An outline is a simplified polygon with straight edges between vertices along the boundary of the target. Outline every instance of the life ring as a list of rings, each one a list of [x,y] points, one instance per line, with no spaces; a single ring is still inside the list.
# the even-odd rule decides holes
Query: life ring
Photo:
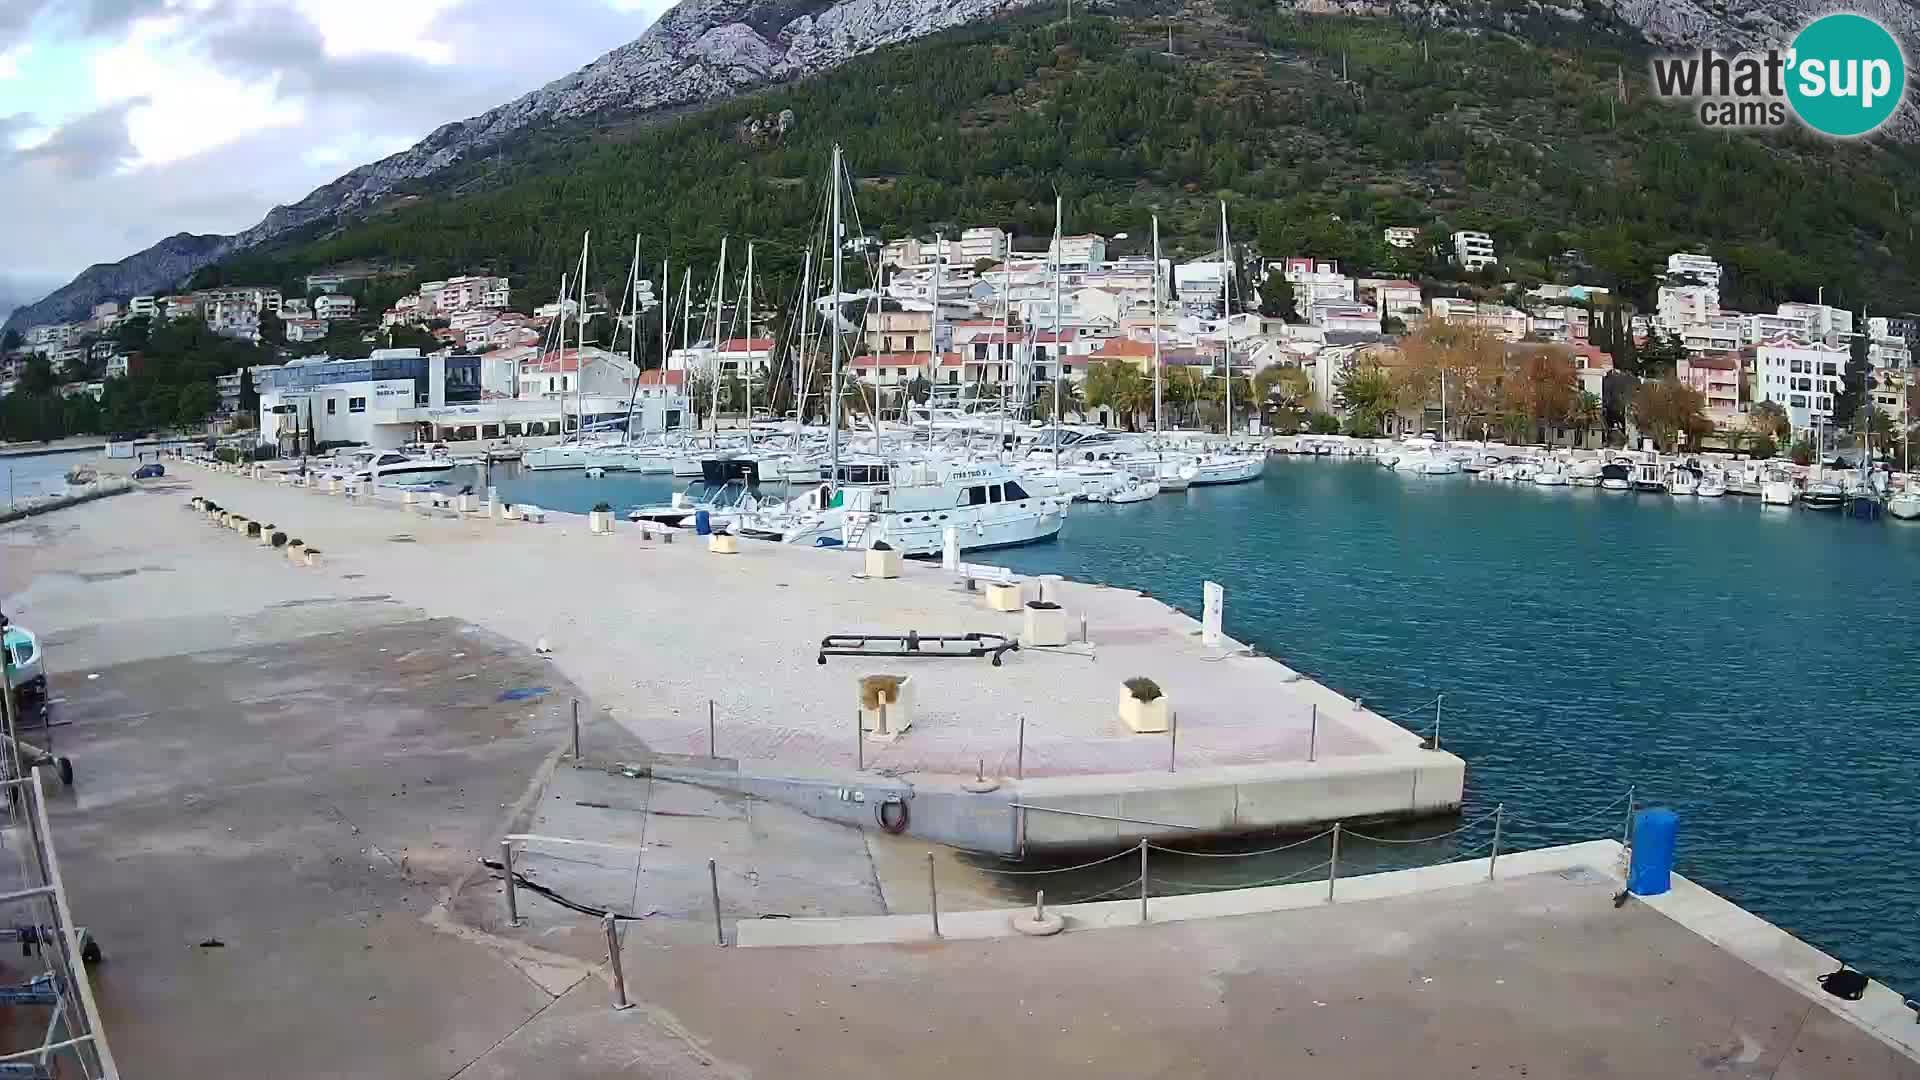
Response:
[[[906,802],[896,797],[891,797],[876,806],[875,816],[877,822],[883,831],[891,835],[899,835],[905,832],[910,822],[910,810]],[[890,807],[899,809],[897,821],[890,821],[888,811]]]

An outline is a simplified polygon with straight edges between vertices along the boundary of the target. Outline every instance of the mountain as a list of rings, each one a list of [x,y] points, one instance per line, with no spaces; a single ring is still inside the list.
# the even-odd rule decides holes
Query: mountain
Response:
[[[182,232],[166,238],[147,249],[114,263],[95,264],[80,273],[74,280],[34,303],[17,307],[4,325],[8,329],[85,318],[95,304],[108,300],[120,300],[166,288],[185,279],[195,271],[236,249],[234,237],[211,234],[197,235]]]
[[[97,299],[168,289],[193,271],[232,250],[243,250],[317,222],[330,222],[373,208],[384,198],[529,128],[611,113],[638,113],[684,107],[727,97],[748,88],[817,74],[859,54],[1027,6],[1028,0],[682,0],[640,36],[572,74],[478,116],[442,126],[410,149],[351,171],[295,203],[274,208],[261,222],[231,237],[202,237],[195,263],[175,236],[113,265],[114,291],[94,288],[97,266],[37,303],[16,310],[6,327],[80,318]]]
[[[641,36],[575,73],[477,117],[442,127],[406,151],[350,172],[240,233],[183,254],[174,239],[115,264],[121,294],[168,288],[199,265],[293,246],[314,253],[360,250],[369,258],[411,257],[409,250],[373,251],[367,243],[308,245],[384,207],[413,222],[432,213],[456,184],[460,194],[505,190],[578,165],[598,147],[633,136],[635,118],[673,122],[702,106],[768,87],[786,87],[905,42],[962,27],[1007,23],[1026,0],[684,0]],[[1389,104],[1415,107],[1426,120],[1404,133],[1426,152],[1459,158],[1461,147],[1487,141],[1504,156],[1526,137],[1566,158],[1545,162],[1545,179],[1560,184],[1571,171],[1584,185],[1628,183],[1619,194],[1631,216],[1706,242],[1726,240],[1702,229],[1719,211],[1694,207],[1699,191],[1673,186],[1674,211],[1639,206],[1629,162],[1673,172],[1660,147],[1683,143],[1710,159],[1730,153],[1669,124],[1656,125],[1658,142],[1637,144],[1601,127],[1636,122],[1611,116],[1606,102],[1617,67],[1635,87],[1644,82],[1646,49],[1781,40],[1815,12],[1813,0],[1191,0],[1111,0],[1100,9],[1209,39],[1223,51],[1205,59],[1255,81],[1221,91],[1227,97],[1279,87],[1276,134],[1307,119],[1289,112],[1303,93],[1337,113],[1355,87],[1344,67],[1379,59],[1384,41],[1418,48],[1446,27],[1480,38],[1493,29],[1537,47],[1573,49],[1586,64],[1581,89],[1588,97],[1544,118],[1537,102],[1492,100],[1486,77],[1451,90],[1452,117],[1432,111],[1438,70],[1396,72]],[[1464,207],[1521,215],[1538,206],[1527,192],[1476,192],[1466,161],[1407,163],[1404,190]],[[1753,156],[1751,185],[1768,176],[1789,191],[1804,189],[1800,167],[1832,174],[1834,162],[1873,161],[1870,150],[1829,143],[1803,145],[1789,134],[1735,145],[1773,147]],[[1871,210],[1872,227],[1837,220],[1838,238],[1817,230],[1810,241],[1755,237],[1749,247],[1757,259],[1784,245],[1786,263],[1804,262],[1830,241],[1868,246],[1877,261],[1900,229],[1881,218],[1903,219],[1897,190],[1888,216],[1876,205],[1822,213],[1828,219]],[[97,267],[40,303],[17,311],[7,325],[79,316],[101,292],[88,278]],[[1004,124],[1007,102],[960,101],[950,89],[900,86],[893,93],[932,95],[951,116],[922,110],[923,121],[942,128],[963,108],[987,114],[961,123]],[[843,92],[866,95],[867,109],[798,110],[801,125],[832,122],[838,134],[886,120],[883,98],[856,84]],[[1259,52],[1263,37],[1339,80],[1293,87],[1298,72],[1269,72]],[[1354,124],[1308,132],[1302,136],[1335,159],[1314,164],[1316,171],[1339,174]],[[1908,37],[1919,31],[1914,8],[1903,0],[1860,0]],[[516,273],[545,274],[558,262],[546,251],[529,261],[486,237],[477,258],[506,253]],[[897,159],[897,173],[942,172],[938,153]],[[1751,214],[1727,220],[1728,236],[1745,236],[1756,219]],[[624,165],[642,175],[660,160],[627,156]],[[1795,265],[1768,280],[1798,280],[1816,269]],[[1629,238],[1635,246],[1668,242],[1651,231]],[[717,176],[733,167],[724,155],[703,166]],[[1276,36],[1275,19],[1307,29]],[[1483,64],[1487,50],[1466,49],[1464,61]],[[1383,122],[1376,115],[1357,124],[1362,136]],[[446,240],[447,258],[474,247]],[[910,208],[902,227],[929,220]],[[1569,191],[1570,208],[1595,198]],[[1325,48],[1336,37],[1349,43],[1335,54]],[[734,115],[730,123],[761,124],[757,118]],[[1214,139],[1202,115],[1198,138]],[[496,202],[496,212],[513,217],[513,206]],[[1912,131],[1910,107],[1898,120]],[[1549,74],[1539,88],[1558,88]]]

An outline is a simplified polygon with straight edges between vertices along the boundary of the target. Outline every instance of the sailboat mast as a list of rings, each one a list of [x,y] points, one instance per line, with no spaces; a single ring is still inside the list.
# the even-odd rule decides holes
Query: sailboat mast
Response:
[[[743,302],[745,309],[745,358],[743,362],[748,447],[752,448],[753,440],[752,417],[752,373],[753,329],[752,285],[755,245],[749,241]]]
[[[936,361],[940,314],[940,288],[944,259],[942,248],[944,241],[943,234],[935,233],[935,263],[931,296],[930,335],[926,377],[928,384],[928,399],[926,403],[929,445],[933,441],[932,388],[936,372]],[[911,404],[911,386],[907,395],[909,409]]]
[[[1011,300],[1011,246],[1006,244],[1007,250],[1003,262],[1002,313],[999,338],[996,349],[1000,365],[999,379],[1001,391],[1000,414],[1000,438],[1001,448],[1005,448],[1008,422],[1008,385],[1017,366],[1009,363],[1012,354],[1009,327]]]
[[[1056,194],[1056,220],[1052,256],[1053,294],[1052,313],[1055,368],[1053,380],[1053,467],[1058,470],[1062,419],[1061,412],[1062,382],[1065,377],[1065,365],[1061,341],[1060,280],[1060,264],[1063,246],[1061,197]]]
[[[835,143],[832,152],[830,171],[831,203],[831,226],[829,241],[832,247],[832,289],[829,331],[832,339],[829,393],[830,431],[829,492],[837,488],[838,476],[841,393],[840,384],[841,374],[840,307],[843,282],[841,220],[841,147]]]
[[[713,333],[713,374],[711,395],[714,438],[717,446],[719,425],[721,372],[720,352],[723,341],[724,286],[728,238],[723,236],[720,251],[719,264],[716,273],[712,327]]]
[[[576,401],[576,441],[584,442],[586,431],[584,406],[585,336],[587,309],[587,270],[589,255],[590,231],[583,233],[583,243],[578,284],[579,306],[577,313],[577,339],[575,395]],[[564,356],[561,367],[564,375]]]
[[[1159,326],[1161,295],[1160,248],[1157,214],[1152,219],[1153,272],[1154,282],[1151,306],[1154,392],[1154,427],[1157,436],[1163,428],[1163,365]]]
[[[801,433],[805,411],[805,392],[803,363],[808,335],[808,312],[814,301],[813,291],[814,253],[809,247],[804,267],[800,293],[797,335],[789,340],[792,397],[794,405],[794,420],[791,449],[798,454],[802,443]]]
[[[1221,217],[1222,295],[1222,320],[1223,358],[1226,382],[1225,409],[1225,437],[1230,441],[1232,432],[1232,375],[1231,352],[1231,285],[1233,268],[1231,250],[1228,234],[1226,205],[1223,199],[1220,204]]]

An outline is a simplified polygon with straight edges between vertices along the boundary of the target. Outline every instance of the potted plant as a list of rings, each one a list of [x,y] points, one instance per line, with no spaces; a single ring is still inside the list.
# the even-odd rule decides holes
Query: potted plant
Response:
[[[1170,704],[1162,689],[1154,680],[1144,677],[1133,677],[1124,682],[1119,699],[1119,717],[1134,733],[1154,733],[1168,731],[1171,714]]]
[[[864,676],[860,679],[861,730],[877,738],[892,739],[905,733],[912,725],[914,717],[913,687],[909,676],[880,674]]]
[[[593,507],[590,514],[590,531],[595,534],[610,534],[613,530],[613,509],[609,502],[599,501]]]
[[[1024,625],[1021,637],[1021,645],[1028,647],[1063,647],[1068,641],[1067,614],[1060,604],[1044,600],[1026,602],[1024,609]]]
[[[901,554],[884,541],[877,541],[865,554],[865,573],[869,579],[887,579],[899,577],[901,572]]]

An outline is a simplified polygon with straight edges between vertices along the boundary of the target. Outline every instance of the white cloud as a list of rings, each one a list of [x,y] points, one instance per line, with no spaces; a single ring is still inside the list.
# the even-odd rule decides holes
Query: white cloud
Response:
[[[58,94],[14,95],[0,66],[0,235],[9,237],[7,271],[14,282],[65,279],[92,262],[112,262],[175,232],[233,232],[256,223],[274,204],[292,203],[351,168],[402,150],[440,125],[478,114],[576,69],[639,35],[671,0],[564,0],[536,7],[521,0],[113,0],[95,4],[84,29],[50,37],[49,20],[32,21],[18,42],[0,34],[1,61],[37,80],[54,57],[75,82]],[[6,9],[14,0],[0,0],[0,31],[7,30]]]
[[[0,52],[0,81],[12,80],[19,76],[21,64],[26,58],[28,51],[28,46],[22,45]]]

